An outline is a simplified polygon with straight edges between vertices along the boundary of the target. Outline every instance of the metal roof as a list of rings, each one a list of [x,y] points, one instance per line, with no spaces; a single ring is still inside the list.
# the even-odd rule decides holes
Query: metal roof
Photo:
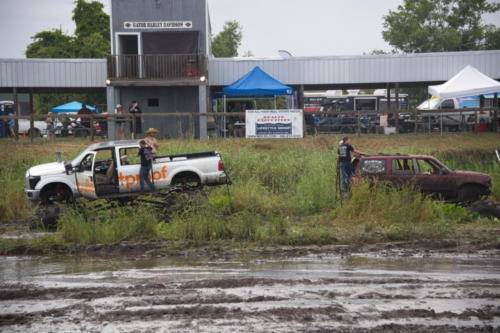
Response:
[[[106,88],[105,82],[107,77],[107,66],[106,59],[0,59],[0,88],[12,87],[23,88]]]
[[[472,65],[485,74],[496,79],[500,79],[500,49],[491,51],[480,51],[458,52],[428,53],[393,55],[334,56],[316,57],[268,58],[214,58],[209,60],[209,86],[223,86],[231,84],[256,66],[260,66],[265,71],[283,83],[289,85],[353,84],[423,82],[446,81],[452,77],[467,65]]]
[[[223,86],[231,84],[258,65],[269,74],[287,85],[341,85],[398,83],[426,83],[447,81],[467,65],[471,65],[490,77],[500,80],[500,50],[484,51],[454,52],[390,55],[340,56],[276,58],[210,58],[208,64],[209,86]],[[0,59],[0,88],[106,88],[107,66],[106,59]],[[165,87],[170,84],[166,80]]]

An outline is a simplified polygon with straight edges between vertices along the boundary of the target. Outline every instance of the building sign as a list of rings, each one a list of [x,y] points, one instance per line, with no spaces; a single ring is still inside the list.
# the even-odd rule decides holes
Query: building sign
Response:
[[[303,138],[303,110],[246,110],[246,120],[245,125],[247,138]]]
[[[148,22],[124,22],[124,28],[127,29],[192,29],[193,25],[192,21],[150,21]]]

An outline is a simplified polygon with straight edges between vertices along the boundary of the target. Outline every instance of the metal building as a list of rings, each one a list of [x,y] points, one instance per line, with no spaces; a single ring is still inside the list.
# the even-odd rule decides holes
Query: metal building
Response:
[[[207,109],[207,60],[210,47],[210,26],[206,0],[111,0],[111,33],[112,55],[108,58],[107,77],[108,110],[112,110],[116,104],[120,103],[126,108],[134,101],[138,101],[143,112],[196,112],[205,113]],[[144,120],[143,128],[158,127],[164,136],[175,136],[177,124],[173,124],[172,118],[151,117]],[[200,137],[206,136],[206,124],[196,123],[197,132]]]

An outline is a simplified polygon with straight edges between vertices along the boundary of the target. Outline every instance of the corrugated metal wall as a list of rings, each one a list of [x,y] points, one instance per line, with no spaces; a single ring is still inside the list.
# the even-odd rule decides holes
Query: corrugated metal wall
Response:
[[[286,59],[209,59],[209,85],[214,86],[219,86],[231,84],[256,66],[260,67],[274,77],[286,84],[295,85],[303,84],[307,85],[330,84],[355,84],[372,83],[415,82],[446,81],[467,65],[472,65],[485,74],[496,79],[500,79],[500,50],[490,51],[456,52],[401,55],[355,56],[315,57],[297,57]]]
[[[0,87],[15,87],[22,88],[26,87],[37,88],[104,88],[107,76],[106,59],[0,59]]]
[[[446,81],[467,65],[471,65],[492,78],[500,79],[500,50],[490,51],[438,53],[403,55],[358,56],[350,57],[300,57],[288,59],[209,59],[209,85],[220,86],[231,84],[256,66],[259,66],[271,75],[286,84],[294,85],[347,84]],[[14,87],[83,88],[104,88],[107,72],[105,59],[0,59],[0,87]]]

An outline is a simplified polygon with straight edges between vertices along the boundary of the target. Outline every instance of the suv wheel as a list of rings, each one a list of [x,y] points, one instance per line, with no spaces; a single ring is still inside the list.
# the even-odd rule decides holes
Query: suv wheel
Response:
[[[482,198],[483,192],[482,187],[478,185],[470,184],[466,184],[468,185],[464,185],[459,189],[458,194],[458,200],[461,202],[465,203],[469,203],[477,201]]]

